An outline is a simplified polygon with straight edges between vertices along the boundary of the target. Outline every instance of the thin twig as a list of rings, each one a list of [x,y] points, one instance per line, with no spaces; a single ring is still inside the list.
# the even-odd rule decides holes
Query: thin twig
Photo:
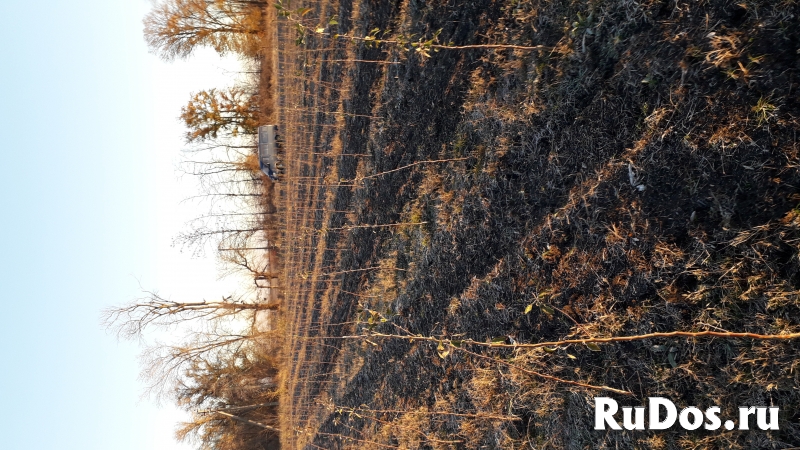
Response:
[[[495,420],[514,421],[523,420],[519,417],[513,416],[496,415],[489,413],[458,413],[446,411],[414,411],[414,414],[427,415],[447,415],[459,417],[491,419]],[[409,411],[403,410],[396,410],[378,409],[374,410],[370,409],[369,411],[376,413],[393,413],[402,414],[409,413]],[[355,409],[356,413],[361,409]]]
[[[508,44],[478,44],[457,46],[453,45],[432,44],[431,48],[452,50],[471,49],[502,49],[529,50],[550,49],[551,47],[541,45],[531,46],[524,46]]]
[[[330,228],[321,228],[319,232],[334,231],[347,230],[361,228],[377,228],[399,226],[406,226],[427,224],[429,222],[423,221],[421,222],[395,223],[388,224],[362,225],[351,225],[342,227]]]
[[[460,340],[455,339],[451,341],[459,341],[462,345],[465,344],[493,348],[530,348],[553,347],[574,344],[628,342],[656,338],[684,337],[689,338],[711,337],[732,338],[747,338],[759,340],[787,340],[800,339],[800,333],[796,333],[776,335],[764,335],[755,333],[707,331],[695,332],[676,331],[672,332],[660,332],[640,335],[609,337],[603,338],[599,337],[593,338],[573,339],[535,343],[514,343],[516,344],[478,342],[470,339]],[[412,335],[404,336],[379,333],[371,333],[368,337],[377,337],[401,339],[406,339],[414,341],[424,341],[449,343],[450,339]],[[343,336],[343,338],[360,338],[365,336]]]
[[[371,175],[360,177],[352,181],[360,181],[366,179],[374,178],[383,175],[395,172],[406,169],[412,167],[416,165],[428,163],[437,163],[466,160],[470,157],[463,157],[461,158],[457,158],[437,160],[433,160],[419,161],[394,169]]]
[[[222,411],[217,410],[215,413],[225,416],[240,422],[255,426],[278,433],[280,433],[280,430],[274,427],[257,422],[247,419]]]

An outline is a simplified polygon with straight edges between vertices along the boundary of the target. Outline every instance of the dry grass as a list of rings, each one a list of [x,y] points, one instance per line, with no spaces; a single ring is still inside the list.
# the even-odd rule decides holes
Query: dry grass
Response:
[[[677,338],[602,345],[598,350],[581,344],[534,351],[489,349],[480,354],[560,378],[628,390],[637,398],[619,400],[631,406],[649,396],[668,396],[681,406],[720,406],[726,415],[744,404],[781,406],[781,431],[768,433],[600,432],[591,429],[593,391],[538,378],[507,365],[456,351],[442,359],[434,343],[343,341],[338,336],[376,330],[487,340],[498,336],[525,342],[683,330],[744,331],[769,334],[798,332],[800,308],[797,128],[793,58],[775,50],[796,38],[796,4],[704,2],[510,2],[502,9],[483,2],[467,4],[343,4],[307,1],[292,7],[310,7],[309,18],[337,17],[343,31],[378,28],[405,33],[443,29],[443,37],[459,44],[498,43],[547,46],[547,51],[490,50],[437,53],[424,62],[386,48],[368,48],[311,36],[299,47],[287,22],[276,26],[276,120],[286,131],[287,178],[274,188],[282,219],[279,238],[287,289],[280,327],[286,337],[280,420],[285,448],[726,448],[781,447],[798,441],[797,343]],[[468,160],[411,166],[414,162],[464,157]],[[362,63],[381,59],[401,64]]]

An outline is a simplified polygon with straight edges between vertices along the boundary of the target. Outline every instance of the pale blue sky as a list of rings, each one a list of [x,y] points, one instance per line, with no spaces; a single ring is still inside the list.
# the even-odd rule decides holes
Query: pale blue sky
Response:
[[[0,234],[5,242],[0,253],[1,298],[0,339],[4,363],[0,383],[0,448],[18,450],[39,449],[183,449],[171,439],[177,412],[140,398],[143,386],[138,379],[137,343],[118,342],[98,325],[101,309],[132,300],[139,292],[139,284],[176,298],[216,297],[231,288],[231,281],[219,284],[211,262],[191,259],[168,246],[181,223],[197,212],[177,203],[191,192],[191,183],[177,182],[173,166],[179,155],[182,129],[176,119],[191,91],[229,84],[221,66],[234,67],[230,61],[217,62],[213,54],[203,53],[192,62],[164,63],[148,54],[141,33],[141,19],[149,7],[147,0],[47,0],[43,2],[5,0],[4,26],[0,28],[0,126],[2,130],[0,192]]]

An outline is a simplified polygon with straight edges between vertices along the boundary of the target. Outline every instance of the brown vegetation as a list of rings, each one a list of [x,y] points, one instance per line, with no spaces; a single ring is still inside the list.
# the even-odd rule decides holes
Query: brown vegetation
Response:
[[[199,218],[178,242],[201,248],[211,241],[229,266],[254,278],[256,292],[269,285],[269,295],[178,309],[157,297],[114,314],[140,313],[115,324],[136,334],[155,317],[170,323],[188,313],[214,319],[214,326],[154,358],[156,379],[170,372],[178,401],[196,414],[180,436],[197,436],[204,448],[244,449],[280,445],[286,448],[781,448],[800,443],[797,355],[800,326],[800,165],[797,83],[800,8],[794,1],[615,1],[333,2],[313,0],[270,7],[257,2],[170,0],[171,5],[244,28],[172,36],[164,21],[172,10],[159,5],[146,20],[148,41],[164,57],[186,57],[197,44],[241,54],[255,61],[257,75],[242,96],[232,122],[190,123],[191,137],[226,155],[191,164],[189,171],[202,177],[206,198],[231,200],[234,208]],[[592,398],[600,391],[632,406],[659,395],[684,406],[719,406],[730,417],[739,405],[780,406],[780,430],[767,432],[593,431]],[[284,140],[286,175],[275,185],[258,172],[251,143],[223,139],[250,134],[257,123],[279,123]],[[231,332],[227,320],[245,317],[245,332]],[[265,327],[260,313],[277,308]]]
[[[798,296],[797,160],[796,61],[796,4],[789,2],[530,2],[351,4],[319,2],[293,3],[279,34],[281,121],[291,127],[289,151],[295,161],[286,184],[286,296],[284,318],[288,338],[281,410],[282,440],[288,448],[440,448],[731,447],[780,446],[798,441],[795,370]],[[598,385],[634,394],[619,397],[623,405],[638,405],[648,396],[667,396],[682,406],[719,406],[731,416],[739,404],[781,406],[781,432],[700,434],[677,431],[624,433],[592,431],[592,401]],[[427,54],[399,46],[427,41],[441,28]],[[755,335],[774,335],[778,341],[752,340]],[[467,342],[489,343],[484,348],[464,348]],[[538,349],[512,343],[543,343]]]
[[[178,428],[177,438],[198,444],[198,448],[223,450],[272,449],[280,447],[277,419],[278,394],[276,357],[282,340],[272,331],[281,296],[276,294],[281,270],[274,184],[260,172],[255,142],[257,126],[274,120],[273,76],[274,32],[275,12],[262,0],[164,0],[156,3],[145,19],[145,38],[153,51],[166,59],[189,57],[197,47],[211,47],[221,54],[237,54],[245,69],[236,85],[224,88],[215,87],[194,94],[180,114],[187,128],[187,148],[182,170],[198,178],[202,190],[194,200],[206,200],[209,212],[193,220],[174,242],[199,253],[212,247],[228,272],[241,274],[254,280],[249,290],[214,301],[175,301],[151,291],[131,304],[106,311],[103,321],[122,337],[138,338],[154,327],[185,332],[183,342],[160,344],[145,350],[143,374],[153,394],[169,398],[191,413],[192,420]]]

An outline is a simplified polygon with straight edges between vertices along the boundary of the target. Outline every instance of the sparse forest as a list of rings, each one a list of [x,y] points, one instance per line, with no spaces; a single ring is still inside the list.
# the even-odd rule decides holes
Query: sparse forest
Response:
[[[198,299],[193,302],[175,302],[150,291],[132,303],[105,311],[104,323],[124,338],[137,338],[146,334],[148,329],[185,327],[188,331],[185,341],[158,345],[145,350],[143,374],[153,395],[169,400],[191,413],[192,421],[178,426],[176,437],[203,449],[260,450],[280,448],[277,412],[279,401],[278,377],[281,340],[275,332],[273,315],[279,310],[281,296],[276,291],[281,269],[277,244],[278,226],[274,185],[260,172],[255,139],[258,125],[275,121],[273,73],[274,35],[268,32],[270,13],[267,2],[244,0],[168,0],[157,2],[144,20],[144,36],[152,52],[167,60],[190,57],[200,47],[210,47],[222,55],[237,55],[244,70],[231,86],[213,87],[194,93],[179,113],[186,130],[182,171],[197,178],[201,190],[194,199],[208,206],[208,212],[191,221],[184,232],[175,237],[175,245],[200,254],[212,248],[226,273],[252,280],[242,291],[218,300]]]
[[[175,243],[197,252],[213,249],[226,272],[244,278],[242,293],[180,304],[151,291],[135,302],[106,311],[105,323],[124,337],[141,337],[149,328],[189,326],[188,340],[147,349],[144,370],[154,392],[192,413],[193,421],[180,426],[176,435],[204,449],[376,449],[791,448],[800,446],[800,153],[796,135],[800,128],[800,4],[794,1],[567,0],[559,1],[516,0],[360,2],[313,1],[159,0],[144,20],[144,36],[152,51],[165,59],[188,58],[201,46],[241,57],[246,74],[235,84],[194,93],[179,114],[187,129],[183,171],[197,177],[209,212],[188,224]],[[780,407],[778,430],[594,430],[594,397],[609,396],[624,405],[644,406],[648,397],[668,397],[681,408],[718,406],[730,418],[743,405]],[[260,171],[255,130],[263,124],[280,125],[286,171],[276,183]]]

